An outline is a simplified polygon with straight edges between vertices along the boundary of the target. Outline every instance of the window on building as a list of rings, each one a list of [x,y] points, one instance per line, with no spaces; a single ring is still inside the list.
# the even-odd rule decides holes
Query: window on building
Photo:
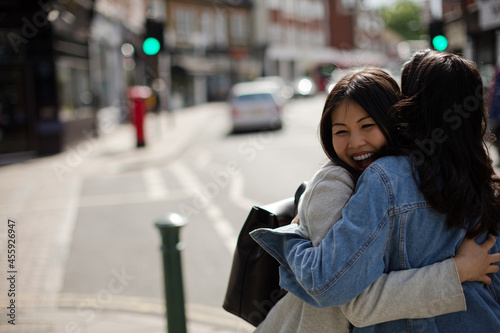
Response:
[[[247,44],[249,35],[248,19],[244,12],[232,12],[230,18],[230,33],[231,43],[239,45],[243,45]]]
[[[269,29],[269,36],[270,42],[275,43],[279,43],[281,40],[281,29],[279,24],[270,24]]]
[[[226,47],[228,44],[227,22],[226,14],[222,12],[219,12],[216,17],[215,24],[216,34],[215,34],[217,46],[222,47]]]
[[[285,31],[286,40],[286,44],[291,45],[293,45],[295,40],[296,33],[295,32],[295,26],[293,25],[289,26],[288,26]]]
[[[295,12],[294,9],[295,5],[294,0],[283,0],[286,2],[282,3],[282,7],[281,7],[284,14],[288,17],[293,17]]]
[[[204,11],[201,16],[201,31],[204,37],[204,41],[205,41],[207,46],[213,44],[214,42],[214,36],[215,32],[214,25],[214,18],[212,13],[208,11]]]
[[[267,0],[266,3],[269,9],[279,9],[281,8],[280,4],[280,0]]]
[[[183,42],[189,41],[189,39],[195,31],[196,25],[196,16],[193,10],[189,8],[185,7],[179,7],[174,10],[175,29],[177,38]]]
[[[60,57],[56,63],[60,110],[60,117],[63,122],[78,119],[87,118],[92,116],[93,106],[93,97],[90,86],[90,73],[87,64],[79,59],[66,57]]]
[[[29,74],[27,68],[18,64],[0,63],[0,154],[17,152],[30,150],[30,133],[30,129],[32,128],[34,119],[30,113],[29,101],[33,100],[33,95],[28,94],[26,79]]]

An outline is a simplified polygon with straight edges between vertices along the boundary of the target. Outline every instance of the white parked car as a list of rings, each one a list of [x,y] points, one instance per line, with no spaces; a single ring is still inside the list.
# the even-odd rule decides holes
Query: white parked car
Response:
[[[274,82],[266,82],[254,81],[252,82],[245,82],[236,84],[232,87],[229,100],[231,108],[231,115],[233,132],[244,130],[275,129],[282,129],[282,110],[284,103],[280,93],[280,88]]]
[[[292,98],[294,94],[294,90],[292,86],[288,84],[279,76],[265,76],[261,77],[258,77],[254,79],[254,81],[265,82],[273,82],[277,85],[277,89],[279,89],[279,95],[283,100],[285,102]]]

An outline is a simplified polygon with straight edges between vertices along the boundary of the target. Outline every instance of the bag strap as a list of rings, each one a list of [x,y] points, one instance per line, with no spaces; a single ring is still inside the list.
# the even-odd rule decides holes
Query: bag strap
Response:
[[[298,206],[301,195],[303,194],[306,189],[307,185],[307,183],[305,180],[297,189],[294,196],[294,211],[293,213],[294,217],[297,215],[298,211]]]

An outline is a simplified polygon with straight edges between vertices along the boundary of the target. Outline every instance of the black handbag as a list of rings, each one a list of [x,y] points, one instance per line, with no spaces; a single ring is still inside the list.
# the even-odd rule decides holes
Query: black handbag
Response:
[[[245,320],[256,327],[264,320],[271,309],[287,292],[279,286],[279,263],[265,251],[250,237],[249,232],[259,228],[276,228],[290,223],[297,213],[298,200],[305,189],[305,182],[297,190],[295,196],[261,207],[253,206],[242,228],[238,238],[229,279],[228,287],[222,307],[227,311]]]

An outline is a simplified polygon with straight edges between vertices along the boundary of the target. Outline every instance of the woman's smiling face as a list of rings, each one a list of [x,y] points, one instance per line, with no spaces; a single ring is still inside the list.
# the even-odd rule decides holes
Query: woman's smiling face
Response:
[[[376,153],[387,144],[385,137],[376,123],[360,105],[354,101],[344,101],[335,108],[331,115],[332,121],[332,138],[333,146],[339,158],[350,166],[362,172],[376,159]]]

